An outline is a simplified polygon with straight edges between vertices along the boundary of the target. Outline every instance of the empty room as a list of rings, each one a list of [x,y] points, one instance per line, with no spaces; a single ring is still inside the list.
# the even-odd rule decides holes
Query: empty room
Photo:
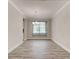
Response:
[[[70,1],[68,0],[9,0],[8,3],[8,59],[70,59]]]

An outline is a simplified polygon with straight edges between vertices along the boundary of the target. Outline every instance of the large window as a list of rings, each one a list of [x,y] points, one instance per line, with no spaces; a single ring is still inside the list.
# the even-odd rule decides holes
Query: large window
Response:
[[[33,35],[46,35],[46,22],[32,22],[33,28]]]

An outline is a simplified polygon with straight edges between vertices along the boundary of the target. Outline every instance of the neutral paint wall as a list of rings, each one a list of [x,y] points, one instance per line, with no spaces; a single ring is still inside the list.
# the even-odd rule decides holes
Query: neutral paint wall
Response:
[[[9,15],[8,20],[8,30],[9,28],[8,33],[8,51],[9,53],[15,48],[23,42],[23,31],[22,33],[23,25],[23,19],[22,21],[23,17],[22,14],[18,11],[17,10],[10,2],[8,5],[8,17]]]
[[[24,32],[25,38],[26,39],[51,39],[51,20],[47,20],[41,19],[40,21],[47,21],[47,32],[48,32],[47,36],[33,36],[32,33],[32,21],[36,21],[32,19],[25,19],[24,22],[25,20],[24,24],[25,23],[24,27],[25,29],[24,30],[25,34]],[[36,20],[38,21],[40,20]],[[28,27],[28,28],[27,29],[27,27]]]
[[[69,33],[70,28],[69,30],[70,26],[69,28],[70,24],[70,16],[69,12],[70,14],[69,10],[70,12],[69,7],[70,7],[69,4],[70,3],[66,4],[67,5],[63,7],[62,10],[59,11],[58,14],[56,14],[54,18],[52,20],[52,40],[54,41],[59,45],[69,52],[70,48],[70,39],[69,37],[70,33],[69,35],[70,31]]]

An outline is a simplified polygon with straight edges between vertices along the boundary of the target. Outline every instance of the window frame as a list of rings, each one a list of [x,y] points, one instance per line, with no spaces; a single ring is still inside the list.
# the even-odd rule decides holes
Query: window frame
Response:
[[[45,22],[45,29],[46,33],[42,33],[34,34],[33,31],[33,23],[32,26],[32,35],[35,36],[47,36],[47,21],[31,21],[34,22]]]

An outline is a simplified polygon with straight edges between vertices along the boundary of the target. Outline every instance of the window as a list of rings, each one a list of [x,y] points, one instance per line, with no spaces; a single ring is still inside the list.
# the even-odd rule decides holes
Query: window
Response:
[[[32,22],[33,26],[33,35],[46,35],[46,22]]]

